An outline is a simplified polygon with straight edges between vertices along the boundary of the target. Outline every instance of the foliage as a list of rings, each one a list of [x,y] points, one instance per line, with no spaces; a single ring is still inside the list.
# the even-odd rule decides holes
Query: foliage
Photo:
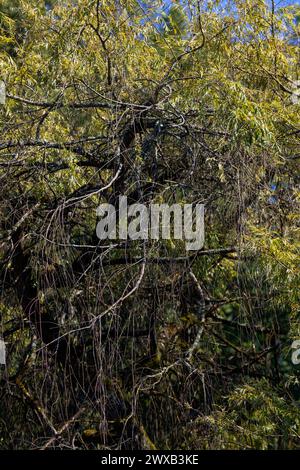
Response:
[[[217,2],[186,1],[174,2],[122,0],[86,1],[2,0],[0,8],[0,78],[6,82],[6,104],[0,107],[1,242],[0,246],[1,280],[1,336],[7,343],[7,366],[1,368],[0,447],[4,449],[64,448],[79,449],[294,449],[299,447],[299,367],[291,363],[291,343],[299,337],[299,104],[295,84],[299,77],[299,5],[274,9],[264,0]],[[96,236],[96,209],[101,202],[115,203],[125,193],[130,202],[205,203],[205,249],[188,253],[182,240],[99,241]]]

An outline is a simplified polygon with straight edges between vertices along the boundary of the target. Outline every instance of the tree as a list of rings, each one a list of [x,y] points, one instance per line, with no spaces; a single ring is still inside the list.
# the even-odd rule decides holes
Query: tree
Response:
[[[266,2],[242,1],[223,3],[177,2],[170,8],[162,2],[110,1],[49,2],[26,0],[2,3],[0,20],[1,75],[6,84],[6,103],[0,110],[1,233],[1,329],[7,345],[7,367],[1,371],[2,395],[0,412],[1,448],[116,448],[121,449],[296,448],[300,437],[297,406],[299,369],[290,360],[290,346],[299,336],[298,316],[299,308],[299,219],[298,215],[299,103],[294,97],[299,55],[297,48],[299,7],[270,8]],[[130,202],[205,203],[206,240],[204,249],[188,253],[182,240],[98,241],[96,208],[102,203],[116,204],[120,195],[127,195]]]

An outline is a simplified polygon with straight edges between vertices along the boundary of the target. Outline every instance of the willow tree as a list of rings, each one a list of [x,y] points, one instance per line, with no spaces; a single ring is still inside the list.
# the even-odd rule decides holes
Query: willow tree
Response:
[[[54,1],[3,0],[0,13],[0,77],[6,84],[6,103],[0,107],[1,243],[1,337],[6,341],[7,363],[1,370],[1,448],[107,448],[116,449],[296,448],[299,444],[300,423],[297,405],[299,370],[291,361],[291,343],[300,336],[298,323],[299,239],[297,172],[299,157],[299,104],[297,86],[299,59],[299,6],[278,8],[261,0],[218,2],[186,1],[178,2],[94,1]],[[120,195],[127,195],[129,203],[205,203],[205,247],[188,253],[182,240],[101,240],[96,237],[97,207],[102,203],[116,204]]]

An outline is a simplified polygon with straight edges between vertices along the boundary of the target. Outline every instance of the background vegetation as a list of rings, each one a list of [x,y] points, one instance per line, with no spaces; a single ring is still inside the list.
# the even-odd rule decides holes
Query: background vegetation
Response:
[[[0,11],[0,78],[6,82],[6,104],[0,107],[1,321],[1,336],[7,343],[7,366],[1,366],[0,445],[2,449],[64,448],[77,449],[290,449],[299,448],[300,425],[299,402],[299,368],[291,363],[291,343],[299,337],[299,136],[299,101],[295,84],[299,78],[299,5],[283,6],[261,0],[149,2],[106,0],[53,1],[2,0]],[[100,242],[96,236],[96,209],[100,202],[116,203],[119,194],[127,194],[129,202],[204,202],[206,239],[203,251],[185,252],[185,243],[177,240]]]

